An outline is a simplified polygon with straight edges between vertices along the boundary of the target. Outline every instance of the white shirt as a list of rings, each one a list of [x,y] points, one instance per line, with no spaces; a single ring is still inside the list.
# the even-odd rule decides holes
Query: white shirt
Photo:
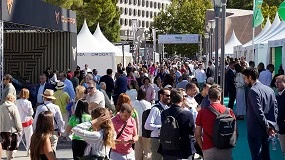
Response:
[[[86,141],[89,145],[85,150],[84,156],[85,155],[89,155],[91,151],[92,152],[91,155],[95,155],[105,157],[105,156],[109,157],[110,147],[104,145],[103,137],[104,135],[104,130],[102,129],[99,131],[89,131],[89,130],[91,127],[91,123],[89,122],[85,122],[80,124],[79,124],[72,129],[72,132],[76,135],[80,137]],[[113,135],[116,136],[116,133]],[[115,140],[115,137],[114,138]]]
[[[39,103],[43,103],[43,99],[42,95],[44,91],[45,83],[44,84],[40,84],[40,86],[38,90],[37,98],[37,102]]]
[[[89,73],[87,72],[91,72],[93,71],[89,68],[85,69],[84,68],[85,76]]]
[[[134,107],[138,114],[139,127],[138,128],[138,135],[141,136],[142,136],[142,115],[145,110],[150,109],[151,109],[151,103],[145,100],[140,100],[142,101],[134,100],[136,101],[132,101],[132,106]]]
[[[198,69],[195,70],[194,75],[197,80],[198,83],[204,83],[205,82],[207,78],[206,74],[204,70],[198,68]]]
[[[159,137],[160,130],[161,126],[161,111],[156,107],[152,107],[149,115],[145,123],[145,129],[153,131],[151,133],[151,137],[155,138]],[[169,108],[167,105],[163,105],[160,101],[159,103],[164,109],[165,110]]]
[[[262,71],[259,76],[259,81],[263,84],[265,85],[270,86],[270,84],[272,80],[272,74],[269,70],[265,69],[267,70]]]
[[[101,106],[105,107],[105,99],[104,95],[101,91],[97,90],[96,90],[94,94],[93,92],[93,95],[88,94],[86,98],[86,99],[89,104],[93,102]]]
[[[22,123],[27,122],[32,119],[32,116],[34,113],[31,102],[29,100],[25,99],[19,99],[15,101],[15,104],[18,108],[20,115],[21,121]]]
[[[61,112],[59,106],[58,106],[54,104],[50,101],[45,101],[43,105],[38,106],[36,112],[33,125],[34,129],[36,128],[36,124],[37,122],[38,116],[41,112],[48,111],[50,110],[53,114],[54,116],[54,120],[55,118],[56,122],[54,122],[54,129],[59,129],[59,132],[63,133],[64,131],[64,126],[65,122],[63,120]]]
[[[187,102],[190,108],[187,109],[192,113],[194,120],[195,123],[196,121],[197,115],[198,113],[196,109],[198,105],[198,103],[196,101],[194,97],[192,97],[188,96],[186,99]]]
[[[128,90],[127,89],[126,94],[130,97],[131,101],[135,101],[137,98],[137,90],[135,89],[130,89],[132,90]]]

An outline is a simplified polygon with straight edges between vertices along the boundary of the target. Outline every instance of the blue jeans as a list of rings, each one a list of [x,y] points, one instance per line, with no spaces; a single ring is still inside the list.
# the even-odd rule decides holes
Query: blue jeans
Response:
[[[271,160],[270,155],[269,147],[269,143],[268,136],[262,137],[249,137],[248,135],[248,140],[249,146],[251,153],[252,160]]]

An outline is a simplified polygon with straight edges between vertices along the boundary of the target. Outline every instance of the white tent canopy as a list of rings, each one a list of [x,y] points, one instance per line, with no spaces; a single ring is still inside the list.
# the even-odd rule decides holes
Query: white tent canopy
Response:
[[[103,34],[101,31],[99,24],[99,22],[96,29],[96,30],[93,35],[101,44],[101,45],[106,47],[110,50],[114,52],[115,52],[116,56],[123,56],[122,50],[121,50],[110,42]],[[125,54],[124,52],[125,56],[131,56],[131,53],[125,52]]]
[[[78,35],[77,36],[77,53],[92,53],[109,52],[111,51],[107,51],[100,43],[100,42],[95,39],[89,29],[87,25],[86,21],[84,21],[83,25]]]

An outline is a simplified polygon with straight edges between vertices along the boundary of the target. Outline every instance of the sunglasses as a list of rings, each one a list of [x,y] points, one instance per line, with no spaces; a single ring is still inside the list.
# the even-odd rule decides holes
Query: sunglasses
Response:
[[[189,97],[187,95],[183,95],[184,99],[185,98]]]
[[[166,97],[170,97],[170,95],[164,94]]]

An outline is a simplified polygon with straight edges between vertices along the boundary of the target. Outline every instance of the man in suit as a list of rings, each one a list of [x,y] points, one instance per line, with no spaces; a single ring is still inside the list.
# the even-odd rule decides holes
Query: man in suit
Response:
[[[50,89],[53,90],[53,85],[47,82],[46,81],[47,78],[45,74],[41,74],[39,79],[40,81],[40,82],[36,87],[36,92],[35,97],[33,102],[33,106],[35,110],[39,105],[43,104],[43,99],[42,95],[46,89]]]
[[[121,93],[125,93],[127,90],[127,78],[124,74],[123,70],[119,69],[121,70],[118,70],[118,76],[119,76],[116,81],[115,83],[114,94],[113,99],[115,106],[117,102],[117,100],[118,98]]]
[[[111,98],[111,96],[113,92],[114,88],[114,81],[112,77],[112,71],[113,73],[112,69],[107,69],[106,74],[107,75],[102,76],[100,79],[100,83],[103,82],[106,84],[106,92],[109,98],[110,100]]]
[[[229,108],[233,109],[234,102],[236,98],[236,94],[235,81],[235,72],[234,68],[235,62],[233,61],[232,60],[229,64],[229,68],[226,74],[226,86],[228,93],[229,97],[229,101],[228,106]]]
[[[207,78],[211,77],[214,78],[215,74],[215,66],[214,66],[212,61],[210,60],[208,63],[208,67],[206,73]]]
[[[285,91],[284,93],[285,87],[285,75],[281,75],[276,78],[276,86],[279,93],[278,94],[276,98],[278,103],[278,112],[277,123],[279,127],[279,132],[278,130],[279,135],[280,136],[278,136],[281,148],[283,155],[284,159],[285,157]]]
[[[246,84],[252,86],[248,93],[247,113],[246,113],[248,136],[248,141],[251,154],[253,160],[270,160],[269,144],[268,140],[269,136],[275,136],[275,130],[279,128],[277,128],[277,112],[278,114],[277,102],[274,91],[269,87],[261,83],[258,79],[258,75],[257,71],[253,70],[251,67],[242,71],[243,76]]]

